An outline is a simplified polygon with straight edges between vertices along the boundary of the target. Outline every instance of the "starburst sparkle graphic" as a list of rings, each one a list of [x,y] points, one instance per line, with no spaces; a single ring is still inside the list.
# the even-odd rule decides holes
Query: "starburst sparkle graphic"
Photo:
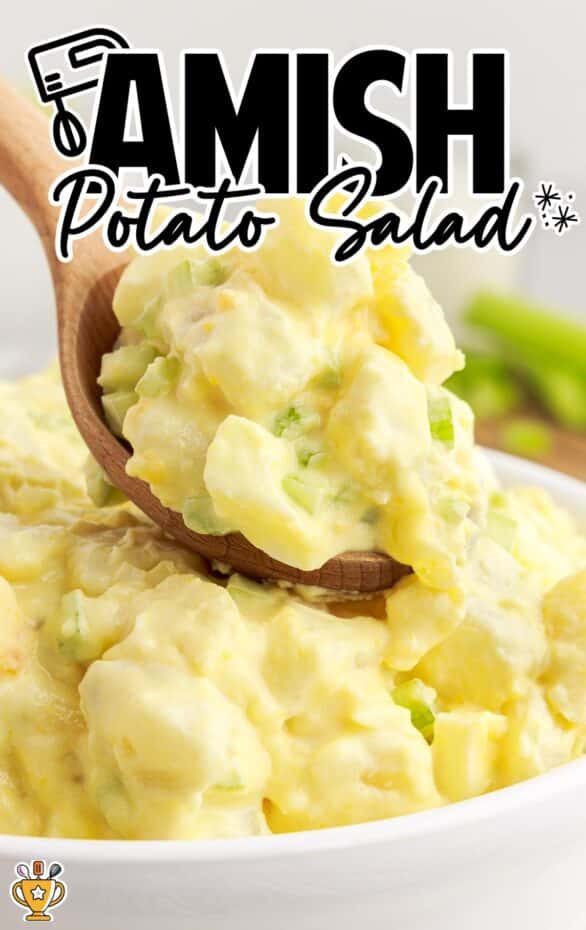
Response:
[[[545,212],[553,207],[556,201],[561,201],[561,194],[556,189],[554,184],[550,182],[541,182],[539,191],[535,192],[533,195],[534,202],[539,209]]]
[[[579,213],[575,208],[575,195],[574,191],[563,192],[554,182],[546,181],[541,181],[538,188],[532,195],[535,204],[539,210],[540,219],[543,229],[556,232],[560,236],[570,229],[581,222]]]
[[[570,205],[562,205],[560,204],[552,215],[552,222],[555,229],[558,234],[563,234],[566,230],[570,228],[571,224],[575,224],[579,222],[579,215],[575,212],[570,212],[571,208]]]

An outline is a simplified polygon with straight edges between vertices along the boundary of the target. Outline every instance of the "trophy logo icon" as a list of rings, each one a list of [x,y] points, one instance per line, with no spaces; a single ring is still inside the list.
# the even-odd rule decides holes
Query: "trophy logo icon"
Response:
[[[63,870],[63,866],[57,862],[52,863],[47,872],[45,860],[34,860],[29,865],[20,862],[15,868],[16,875],[20,878],[11,885],[11,895],[16,904],[28,911],[22,918],[26,921],[53,921],[53,916],[49,911],[62,903],[67,893],[66,884],[55,879]]]

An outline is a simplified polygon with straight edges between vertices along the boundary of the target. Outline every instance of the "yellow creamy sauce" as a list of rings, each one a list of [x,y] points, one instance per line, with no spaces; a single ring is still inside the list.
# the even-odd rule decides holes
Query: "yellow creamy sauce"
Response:
[[[124,274],[116,292],[114,309],[122,325],[122,346],[104,358],[101,377],[106,414],[113,429],[126,437],[134,450],[128,471],[145,480],[162,503],[182,513],[187,524],[199,533],[238,530],[269,555],[302,569],[315,569],[340,551],[379,549],[412,566],[432,586],[455,591],[469,542],[486,513],[487,492],[473,443],[473,419],[469,408],[440,385],[463,361],[441,311],[422,280],[409,266],[407,249],[375,249],[340,267],[330,261],[335,237],[308,224],[302,200],[282,200],[272,206],[281,220],[255,253],[236,250],[210,260],[202,251],[178,249],[136,259]]]
[[[283,205],[284,219],[274,245],[249,256],[220,256],[221,268],[202,266],[215,283],[193,285],[195,270],[174,252],[137,260],[124,276],[115,308],[128,326],[122,347],[141,350],[106,361],[102,376],[113,424],[117,419],[134,447],[132,466],[165,502],[213,528],[237,527],[273,554],[307,567],[341,548],[379,546],[415,565],[417,573],[373,600],[327,603],[322,592],[282,590],[233,576],[223,584],[210,578],[202,561],[168,540],[128,503],[120,503],[92,465],[87,472],[95,505],[86,494],[85,450],[70,419],[55,371],[0,388],[0,832],[79,837],[174,838],[232,836],[320,828],[400,815],[480,794],[541,773],[582,753],[586,736],[586,542],[565,514],[538,488],[501,492],[472,442],[470,412],[439,385],[460,360],[440,312],[401,255],[384,250],[349,268],[333,269],[320,233],[301,229],[296,207]],[[442,415],[429,418],[430,400],[440,396]],[[306,448],[323,457],[301,464]]]

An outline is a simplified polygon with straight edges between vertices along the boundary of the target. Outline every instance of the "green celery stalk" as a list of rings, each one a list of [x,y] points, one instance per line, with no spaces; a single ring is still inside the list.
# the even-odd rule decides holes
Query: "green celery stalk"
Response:
[[[554,419],[570,429],[586,429],[586,369],[582,372],[571,366],[566,366],[536,353],[525,352],[517,354],[515,361],[516,367],[538,399]]]
[[[465,316],[467,322],[485,330],[520,349],[534,350],[551,360],[557,358],[561,363],[575,367],[580,372],[586,372],[586,326],[578,321],[541,307],[519,297],[508,297],[489,292],[481,292],[473,300]]]

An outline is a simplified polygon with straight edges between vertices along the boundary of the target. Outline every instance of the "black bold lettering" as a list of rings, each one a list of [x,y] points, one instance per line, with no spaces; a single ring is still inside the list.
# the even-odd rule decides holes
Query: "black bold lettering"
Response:
[[[338,72],[334,87],[334,110],[340,126],[351,133],[371,141],[378,147],[381,157],[381,164],[378,170],[374,194],[378,196],[390,196],[403,188],[410,178],[413,166],[413,152],[411,142],[405,130],[392,121],[374,113],[368,108],[365,97],[369,88],[374,82],[385,81],[402,93],[405,72],[406,56],[401,52],[388,49],[372,49],[356,54],[343,64]]]
[[[330,80],[329,57],[326,53],[314,52],[298,53],[297,60],[297,193],[310,193],[329,173],[330,159],[330,126],[329,103]]]
[[[416,102],[417,190],[421,190],[429,178],[438,177],[442,182],[442,193],[448,192],[449,137],[470,136],[473,143],[473,192],[483,194],[500,193],[504,192],[506,177],[505,150],[505,54],[498,52],[472,55],[472,106],[456,108],[449,99],[448,54],[441,52],[425,53],[416,55],[416,76],[417,98]]]
[[[146,168],[149,175],[160,174],[170,183],[178,183],[179,178],[167,103],[158,55],[150,52],[122,53],[110,52],[105,61],[105,68],[92,141],[90,163],[105,166],[118,176],[123,168]],[[131,88],[135,84],[142,134],[142,139],[125,140],[125,129]]]
[[[239,181],[247,164],[254,142],[257,147],[257,169],[254,180],[263,185],[267,193],[281,194],[289,192],[289,127],[288,122],[289,80],[289,54],[276,52],[255,54],[238,108],[232,98],[222,62],[216,53],[187,53],[185,57],[185,180],[196,187],[214,187],[216,183],[216,140],[220,141],[234,181]]]

